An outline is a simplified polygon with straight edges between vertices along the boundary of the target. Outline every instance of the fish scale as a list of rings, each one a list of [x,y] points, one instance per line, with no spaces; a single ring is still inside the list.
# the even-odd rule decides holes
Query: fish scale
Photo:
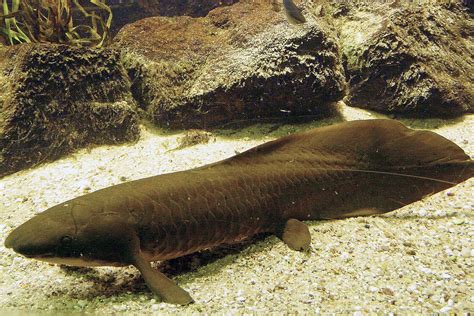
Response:
[[[253,148],[229,159],[195,169],[156,176],[109,187],[57,205],[36,216],[13,231],[5,241],[5,246],[27,256],[51,262],[78,265],[135,265],[141,272],[150,289],[168,302],[186,304],[192,301],[190,295],[158,271],[152,269],[148,261],[170,259],[224,243],[234,242],[261,232],[271,232],[283,240],[292,250],[306,250],[310,243],[309,229],[301,220],[332,219],[385,213],[457,184],[474,176],[474,163],[457,145],[434,133],[412,130],[393,120],[373,120],[342,123],[284,137]],[[60,240],[68,241],[64,246]]]

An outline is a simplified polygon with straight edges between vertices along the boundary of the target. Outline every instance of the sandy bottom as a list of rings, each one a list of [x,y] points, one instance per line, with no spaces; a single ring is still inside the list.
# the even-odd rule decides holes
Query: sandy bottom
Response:
[[[173,278],[191,294],[197,302],[183,308],[161,302],[151,294],[136,269],[107,267],[91,269],[66,268],[23,258],[2,246],[6,236],[13,228],[47,208],[71,198],[128,180],[195,167],[222,159],[288,132],[331,123],[333,119],[296,126],[257,125],[238,131],[220,131],[209,143],[177,150],[178,140],[183,134],[164,135],[144,125],[141,139],[135,144],[120,146],[106,146],[80,151],[66,158],[0,179],[0,310],[22,310],[109,313],[123,311],[146,313],[217,312],[231,313],[290,312],[353,312],[357,314],[368,312],[422,313],[441,312],[466,312],[474,310],[473,234],[474,179],[383,216],[309,223],[313,240],[310,254],[291,251],[275,237],[270,236],[235,250],[230,250],[224,257],[219,251],[210,254],[186,257],[189,266]],[[402,120],[414,128],[428,128],[448,138],[464,148],[467,153],[474,156],[474,114],[453,121],[433,120]],[[375,118],[370,112],[342,107],[343,119]]]

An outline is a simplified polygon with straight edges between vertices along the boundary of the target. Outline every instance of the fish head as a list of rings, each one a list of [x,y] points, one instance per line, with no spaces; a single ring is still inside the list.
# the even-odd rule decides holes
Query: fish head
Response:
[[[72,200],[53,207],[35,216],[12,231],[5,241],[5,246],[26,257],[57,264],[63,264],[77,266],[92,266],[113,265],[118,266],[127,264],[128,246],[133,238],[121,220],[115,217],[102,214],[93,203],[87,203],[87,201],[76,202]]]
[[[37,215],[24,223],[12,231],[5,240],[5,247],[13,249],[16,252],[29,258],[37,258],[35,259],[48,258],[54,256],[72,256],[70,247],[76,237],[76,225],[73,217],[70,211],[67,211],[68,206],[65,202],[63,205],[59,205]]]

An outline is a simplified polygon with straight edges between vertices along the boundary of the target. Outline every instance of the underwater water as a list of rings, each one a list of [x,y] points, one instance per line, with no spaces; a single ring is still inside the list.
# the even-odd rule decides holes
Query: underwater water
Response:
[[[472,20],[469,7],[461,1],[432,2],[376,1],[228,1],[220,8],[217,1],[102,2],[112,10],[112,33],[83,47],[74,42],[5,44],[19,34],[12,20],[1,19],[4,46],[0,46],[0,201],[0,312],[29,311],[112,313],[123,312],[168,313],[401,313],[466,312],[472,309],[472,233],[474,201],[472,173],[474,152],[471,39],[466,29]],[[436,134],[409,131],[395,121],[415,130],[431,131]],[[105,24],[108,10],[99,4]],[[81,3],[88,10],[93,10],[94,3]],[[25,22],[15,15],[20,29]]]

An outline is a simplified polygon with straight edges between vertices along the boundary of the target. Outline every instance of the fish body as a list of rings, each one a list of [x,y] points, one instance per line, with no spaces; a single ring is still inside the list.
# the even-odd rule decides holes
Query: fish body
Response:
[[[302,13],[300,8],[298,8],[292,0],[283,0],[283,4],[285,11],[285,13],[289,22],[295,25],[302,24],[306,22],[306,19]]]
[[[274,233],[293,249],[300,250],[309,247],[310,239],[308,228],[301,221],[378,214],[391,211],[470,178],[474,175],[474,163],[457,145],[432,132],[410,130],[395,120],[368,120],[343,123],[288,136],[263,144],[231,158],[195,169],[141,179],[103,189],[59,204],[34,217],[13,231],[5,242],[5,246],[28,257],[51,262],[85,266],[106,265],[135,265],[141,272],[149,287],[166,301],[179,304],[192,303],[190,295],[158,271],[151,269],[150,261],[171,259],[224,243],[235,242],[262,232]]]

